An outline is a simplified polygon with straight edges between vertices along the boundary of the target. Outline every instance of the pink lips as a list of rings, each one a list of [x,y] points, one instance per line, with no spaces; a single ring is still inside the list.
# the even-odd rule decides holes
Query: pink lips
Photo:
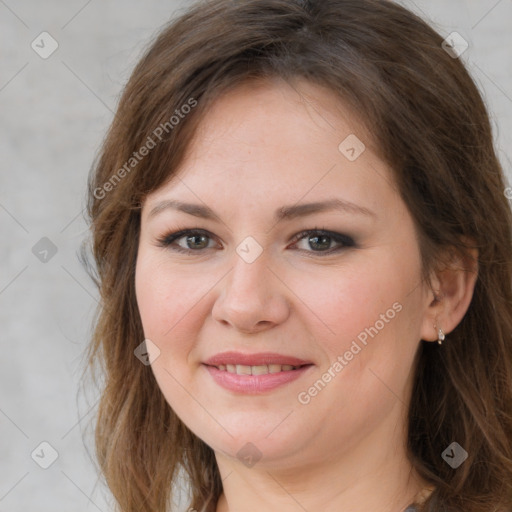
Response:
[[[252,366],[273,364],[297,366],[312,364],[311,362],[293,357],[269,352],[254,354],[246,354],[231,351],[220,353],[206,360],[204,364],[212,366],[226,365],[227,364]]]
[[[294,357],[273,353],[245,354],[237,352],[225,352],[216,355],[208,359],[204,364],[206,369],[217,384],[226,389],[235,392],[247,394],[257,394],[266,392],[293,381],[297,379],[310,369],[313,365],[311,362]],[[251,366],[272,365],[288,365],[296,367],[296,369],[258,375],[240,375],[236,373],[230,373],[224,370],[220,370],[217,366],[226,365],[236,365]]]

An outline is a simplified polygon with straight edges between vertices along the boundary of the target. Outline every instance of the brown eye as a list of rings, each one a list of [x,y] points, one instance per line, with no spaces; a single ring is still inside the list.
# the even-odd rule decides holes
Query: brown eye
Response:
[[[196,252],[201,252],[205,249],[209,249],[213,247],[208,245],[214,240],[208,232],[201,230],[194,230],[188,229],[169,234],[158,240],[160,246],[179,252],[189,253]]]
[[[304,247],[298,249],[309,252],[324,253],[330,254],[331,253],[337,252],[346,248],[355,246],[353,239],[343,234],[331,232],[323,230],[312,230],[308,231],[305,231],[296,236],[294,245],[298,245],[300,242],[305,241]]]
[[[209,242],[209,238],[205,235],[194,234],[185,237],[187,248],[193,249],[202,249],[207,247]]]

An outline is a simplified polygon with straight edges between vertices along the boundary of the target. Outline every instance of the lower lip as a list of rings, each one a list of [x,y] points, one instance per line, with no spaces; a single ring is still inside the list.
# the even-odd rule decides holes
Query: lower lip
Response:
[[[260,375],[241,375],[220,370],[214,366],[204,365],[217,384],[226,389],[231,391],[248,394],[256,394],[270,391],[299,378],[305,374],[313,365],[305,365],[295,370],[285,371]]]

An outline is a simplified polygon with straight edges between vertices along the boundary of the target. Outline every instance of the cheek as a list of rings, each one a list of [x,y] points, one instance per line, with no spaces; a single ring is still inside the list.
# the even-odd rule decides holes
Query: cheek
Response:
[[[169,312],[174,309],[175,304],[170,304],[173,295],[170,290],[177,284],[170,282],[162,272],[158,265],[154,265],[150,259],[144,257],[143,251],[139,256],[137,263],[135,277],[135,283],[137,302],[144,330],[144,334],[148,338],[156,340],[161,338],[164,332],[171,328],[174,323],[175,318],[167,316]]]
[[[167,263],[159,258],[151,257],[141,250],[136,268],[135,281],[137,302],[143,325],[145,335],[161,342],[169,338],[178,339],[183,338],[178,334],[183,333],[186,326],[189,330],[194,324],[193,319],[198,313],[202,299],[214,283],[212,277],[205,276],[201,277],[185,274],[176,269],[168,268]]]
[[[381,253],[380,258],[373,258],[368,254],[367,258],[354,259],[354,266],[347,259],[347,266],[338,269],[328,268],[318,269],[313,273],[294,277],[295,282],[293,288],[307,308],[304,312],[314,324],[313,328],[317,335],[326,341],[332,355],[336,354],[360,334],[364,337],[365,329],[378,322],[378,327],[382,328],[381,315],[385,315],[385,329],[387,330],[394,321],[401,303],[409,278],[407,269],[402,266],[401,272],[391,257]]]
[[[142,250],[139,254],[136,268],[135,279],[136,296],[145,338],[151,340],[159,349],[158,355],[151,364],[151,369],[166,400],[182,419],[188,418],[190,406],[190,396],[186,391],[190,386],[188,357],[198,337],[195,333],[199,328],[198,316],[201,297],[207,292],[207,283],[193,282],[181,273],[169,269],[164,262]]]
[[[414,295],[410,293],[415,281],[418,269],[406,256],[398,257],[394,251],[380,251],[378,259],[368,253],[368,258],[360,259],[352,267],[347,260],[346,267],[337,271],[331,268],[296,282],[297,292],[309,309],[303,310],[312,321],[311,328],[317,342],[321,344],[326,356],[323,371],[331,370],[336,376],[331,389],[336,394],[360,397],[361,405],[377,408],[379,400],[395,399],[385,385],[400,392],[407,378],[417,344],[408,342],[415,339],[411,327],[417,314]],[[325,401],[332,399],[325,394]],[[339,365],[333,367],[337,360]]]

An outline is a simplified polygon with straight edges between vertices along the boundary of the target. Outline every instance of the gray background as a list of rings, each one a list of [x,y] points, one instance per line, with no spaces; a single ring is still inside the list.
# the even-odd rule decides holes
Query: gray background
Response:
[[[161,25],[190,2],[168,1],[75,0],[71,1],[0,0],[0,236],[0,317],[1,333],[0,391],[0,512],[36,511],[55,512],[109,510],[105,490],[84,447],[82,435],[91,449],[91,436],[84,429],[96,412],[96,397],[92,392],[85,397],[76,393],[83,365],[82,354],[88,339],[97,296],[94,287],[77,258],[77,251],[88,230],[82,214],[87,173],[112,116],[121,90],[149,38],[156,33]],[[512,0],[446,0],[419,1],[402,3],[431,21],[444,37],[456,30],[470,43],[462,57],[484,94],[492,116],[497,146],[511,183],[512,170]],[[44,60],[30,46],[43,30],[49,32],[60,46],[51,56]],[[51,450],[39,444],[45,440],[58,452],[58,458],[45,470],[36,463],[50,462]]]

